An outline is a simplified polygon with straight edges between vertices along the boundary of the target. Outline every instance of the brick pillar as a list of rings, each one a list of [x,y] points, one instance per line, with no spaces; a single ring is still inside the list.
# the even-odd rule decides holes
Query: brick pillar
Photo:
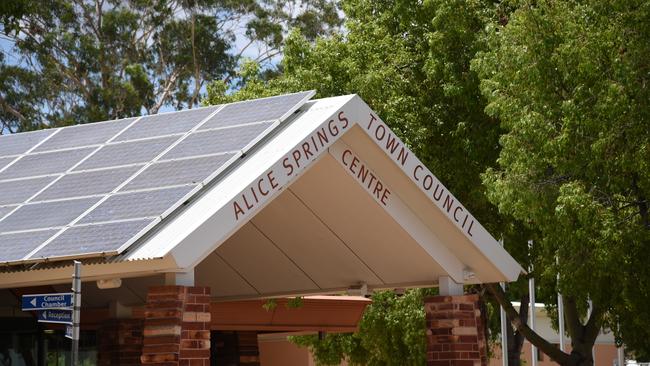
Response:
[[[140,319],[110,319],[98,329],[98,366],[110,366],[114,365],[121,366],[125,366],[140,365],[140,357],[142,353],[143,337],[143,321]]]
[[[487,366],[487,351],[485,334],[478,295],[463,295],[461,296],[438,296],[425,299],[425,306],[427,329],[427,366]]]
[[[206,287],[159,286],[149,288],[145,312],[144,329],[144,346],[142,352],[141,361],[143,365],[160,366],[210,366],[210,289]]]

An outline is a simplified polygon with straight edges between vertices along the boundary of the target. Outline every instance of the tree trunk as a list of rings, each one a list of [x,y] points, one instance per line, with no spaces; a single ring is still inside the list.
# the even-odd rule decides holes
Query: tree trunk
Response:
[[[508,299],[505,293],[499,284],[486,284],[484,285],[497,301],[505,310],[508,319],[517,332],[521,334],[541,351],[550,357],[559,364],[565,366],[593,366],[592,349],[601,326],[601,320],[603,312],[600,308],[594,305],[591,315],[586,324],[582,324],[575,300],[567,296],[565,298],[565,317],[572,343],[572,350],[571,355],[563,352],[553,344],[550,343],[536,333],[522,320],[521,315],[514,308]]]
[[[507,334],[508,366],[521,366],[521,354],[525,337],[524,337],[522,333],[513,329],[509,324],[507,327]],[[529,308],[529,295],[527,294],[521,295],[520,304],[519,318],[522,323],[527,324]]]

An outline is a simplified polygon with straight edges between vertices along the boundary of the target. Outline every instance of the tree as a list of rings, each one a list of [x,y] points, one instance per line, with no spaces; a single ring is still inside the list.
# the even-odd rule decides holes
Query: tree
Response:
[[[538,1],[524,3],[500,26],[494,26],[489,33],[490,48],[474,61],[474,69],[481,74],[483,94],[490,100],[485,111],[500,120],[505,132],[500,139],[502,146],[498,167],[489,169],[484,176],[490,200],[499,206],[501,212],[512,215],[540,233],[534,244],[534,274],[541,287],[561,291],[565,300],[567,329],[572,341],[573,352],[569,355],[559,352],[542,340],[534,342],[558,362],[565,365],[592,365],[591,350],[600,327],[610,328],[639,357],[647,356],[650,349],[650,306],[650,271],[646,261],[650,252],[650,221],[648,211],[648,198],[650,194],[650,111],[649,70],[650,4],[646,1]],[[491,286],[503,304],[508,302],[496,286]],[[588,299],[594,305],[590,316],[586,316]]]
[[[5,4],[1,9],[2,31],[14,43],[14,61],[3,57],[0,73],[0,121],[3,126],[0,131],[30,129],[36,126],[55,126],[89,122],[157,112],[164,106],[175,108],[192,108],[200,102],[206,81],[227,78],[242,56],[252,52],[258,62],[268,62],[277,55],[289,27],[298,27],[312,37],[326,33],[340,25],[335,3],[322,0],[279,0],[275,1],[231,0],[78,0],[74,1],[58,0],[34,1],[22,0]],[[247,42],[238,46],[235,42]]]
[[[392,291],[385,291],[375,292],[372,296],[372,303],[367,307],[359,324],[359,332],[352,334],[328,334],[322,339],[314,335],[290,337],[291,341],[301,346],[308,347],[319,365],[339,365],[344,358],[351,365],[365,365],[372,366],[387,365],[420,365],[426,362],[425,313],[422,305],[424,297],[434,294],[435,290],[414,289],[406,291],[404,295],[399,295]]]

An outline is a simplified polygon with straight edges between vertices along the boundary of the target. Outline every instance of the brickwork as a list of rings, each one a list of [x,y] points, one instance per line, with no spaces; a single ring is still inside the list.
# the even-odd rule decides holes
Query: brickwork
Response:
[[[98,366],[109,366],[113,365],[120,366],[125,366],[140,365],[140,357],[142,353],[143,339],[143,321],[140,319],[112,319],[103,324],[98,330]]]
[[[144,329],[143,333],[144,337],[141,361],[143,365],[158,366],[210,366],[210,291],[209,287],[157,286],[149,289],[145,311]]]
[[[425,307],[427,327],[427,366],[487,366],[487,353],[485,333],[478,295],[464,295],[462,296],[438,296],[425,299]]]

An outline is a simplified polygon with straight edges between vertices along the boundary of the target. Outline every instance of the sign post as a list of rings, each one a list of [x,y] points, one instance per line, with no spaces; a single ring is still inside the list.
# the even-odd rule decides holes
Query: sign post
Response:
[[[74,269],[71,293],[30,294],[22,296],[22,311],[37,311],[38,322],[65,324],[66,328],[65,336],[72,340],[71,360],[73,366],[79,366],[78,350],[80,330],[81,288],[81,262],[74,260]]]
[[[71,349],[72,357],[72,366],[79,366],[79,357],[78,353],[80,333],[80,320],[81,298],[81,262],[75,260],[74,265],[74,272],[72,286],[73,296],[72,329],[72,351]]]

